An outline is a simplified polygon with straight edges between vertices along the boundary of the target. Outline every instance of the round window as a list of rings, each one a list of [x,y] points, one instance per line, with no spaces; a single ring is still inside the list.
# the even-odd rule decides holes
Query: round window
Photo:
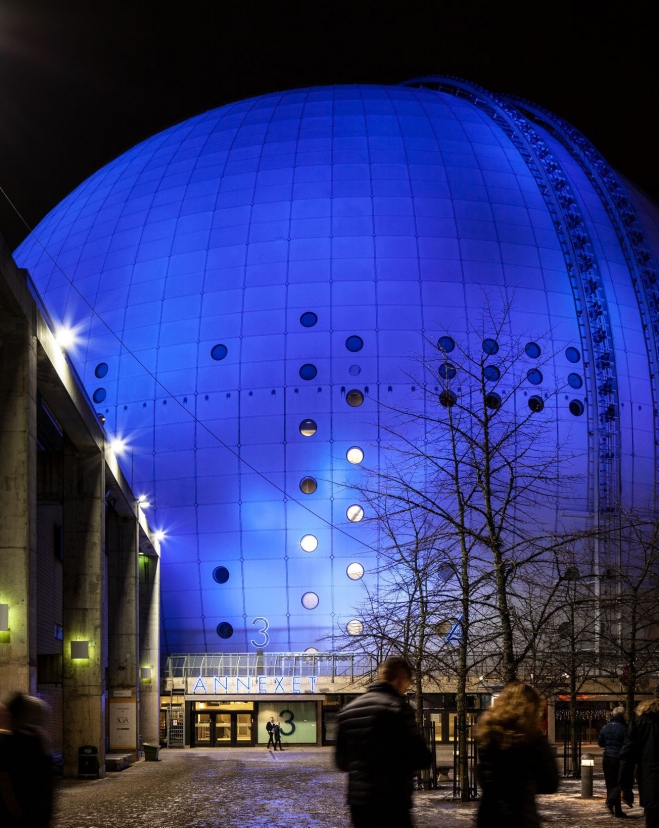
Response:
[[[440,404],[444,407],[450,407],[454,405],[457,401],[457,396],[454,392],[450,390],[446,390],[441,393],[439,397]]]
[[[537,343],[533,342],[526,343],[525,350],[526,354],[531,358],[538,358],[541,354],[541,348]]]
[[[316,550],[318,546],[318,541],[316,537],[310,534],[309,534],[302,537],[300,541],[300,545],[304,552],[312,552]]]
[[[229,579],[229,572],[227,568],[223,566],[219,566],[214,569],[212,574],[214,579],[217,583],[222,584],[226,583]]]
[[[227,356],[228,352],[227,347],[223,344],[216,344],[211,350],[210,354],[213,359],[217,361],[223,360]]]
[[[304,364],[299,370],[299,375],[302,379],[307,381],[312,380],[316,377],[317,373],[316,367],[312,364]]]
[[[494,382],[498,381],[500,378],[500,370],[497,366],[493,365],[488,365],[484,367],[484,376],[487,381]]]
[[[455,343],[453,339],[449,336],[443,336],[438,339],[437,345],[438,349],[445,353],[449,353],[453,351],[455,347]]]
[[[106,398],[106,390],[103,388],[97,388],[93,394],[93,401],[96,403],[102,403]]]
[[[539,369],[530,369],[527,373],[527,377],[528,381],[532,384],[537,385],[541,384],[543,380],[543,376]]]
[[[352,376],[357,376],[361,373],[361,369],[359,365],[351,365],[349,368],[349,374]]]
[[[570,401],[569,406],[570,413],[575,416],[581,416],[584,412],[584,407],[583,403],[579,400],[574,399]]]
[[[348,634],[352,636],[356,636],[360,635],[363,631],[363,625],[361,621],[357,619],[352,619],[346,626],[346,630]]]
[[[308,311],[301,315],[300,320],[301,325],[308,328],[315,326],[318,320],[317,316],[314,312]]]
[[[583,383],[582,377],[578,374],[574,373],[570,373],[568,377],[568,382],[571,387],[575,389],[578,389],[582,387]]]
[[[312,477],[304,477],[300,482],[299,487],[302,492],[307,495],[312,494],[317,490],[317,481]]]
[[[302,596],[301,601],[303,607],[308,610],[312,610],[316,608],[319,603],[319,599],[316,593],[311,592],[307,592]]]
[[[234,630],[231,624],[227,622],[222,622],[217,625],[216,631],[218,636],[222,639],[228,639],[232,637]]]
[[[349,521],[354,522],[359,522],[363,519],[364,515],[364,510],[360,505],[354,504],[349,506],[346,512],[346,515]]]
[[[580,351],[576,348],[571,346],[566,349],[565,353],[567,360],[571,363],[575,364],[579,362],[581,358]]]
[[[499,394],[493,392],[489,392],[485,397],[485,405],[489,408],[493,410],[498,410],[502,404],[502,400]]]
[[[357,407],[362,405],[364,401],[364,396],[362,392],[358,390],[354,389],[349,391],[346,395],[346,402],[352,407]]]
[[[439,368],[438,372],[440,377],[444,379],[453,379],[456,375],[456,370],[454,366],[448,363],[442,363]]]
[[[360,351],[363,347],[363,342],[362,338],[356,335],[352,335],[347,338],[345,343],[348,350],[352,352],[356,352]]]
[[[346,459],[352,464],[359,464],[363,461],[364,457],[364,453],[362,449],[358,447],[352,447],[347,450],[346,455]]]
[[[493,355],[497,353],[499,349],[499,346],[496,340],[489,338],[483,340],[483,352],[489,355]]]
[[[108,366],[106,362],[101,362],[96,366],[95,373],[96,378],[102,378],[106,376],[108,372]]]
[[[531,411],[535,413],[540,412],[544,409],[544,402],[541,397],[537,395],[532,395],[528,401],[528,405]]]
[[[362,578],[364,573],[364,568],[360,563],[354,562],[349,564],[346,570],[346,573],[349,579],[354,580],[358,580]]]
[[[299,426],[299,430],[301,434],[306,437],[312,436],[316,433],[317,429],[316,422],[312,419],[304,419]]]

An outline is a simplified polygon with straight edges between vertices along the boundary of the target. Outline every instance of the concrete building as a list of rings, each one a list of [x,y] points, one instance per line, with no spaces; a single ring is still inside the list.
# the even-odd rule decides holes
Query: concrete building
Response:
[[[19,269],[0,239],[0,699],[19,691],[39,696],[50,704],[49,736],[55,755],[61,757],[65,775],[77,775],[79,747],[91,746],[97,750],[100,776],[105,774],[106,754],[118,752],[136,760],[142,742],[158,742],[159,688],[159,544],[122,473],[102,423],[64,349],[57,342],[47,314],[41,305],[26,270]]]

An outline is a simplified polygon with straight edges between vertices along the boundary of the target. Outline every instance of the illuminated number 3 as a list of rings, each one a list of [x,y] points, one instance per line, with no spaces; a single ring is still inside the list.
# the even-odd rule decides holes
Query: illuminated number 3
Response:
[[[269,623],[267,619],[263,617],[257,617],[253,619],[252,624],[262,623],[262,625],[257,634],[263,635],[263,641],[259,642],[253,639],[250,640],[251,645],[257,648],[265,648],[269,643],[269,634],[268,636]]]
[[[295,731],[296,727],[294,723],[294,715],[292,711],[287,709],[280,711],[280,716],[283,720],[284,724],[289,725],[291,730],[285,731],[282,726],[281,731],[281,735],[286,736],[292,735]],[[286,719],[286,713],[289,716]]]

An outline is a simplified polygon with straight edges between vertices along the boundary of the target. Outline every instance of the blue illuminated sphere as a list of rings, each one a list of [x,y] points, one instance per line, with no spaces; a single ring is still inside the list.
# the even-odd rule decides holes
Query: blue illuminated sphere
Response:
[[[129,441],[121,464],[136,494],[148,496],[150,522],[167,533],[162,555],[163,646],[166,652],[330,649],[321,636],[349,625],[363,585],[376,564],[373,531],[360,518],[360,502],[343,486],[359,480],[354,449],[361,449],[369,466],[378,463],[377,400],[405,405],[412,400],[409,359],[430,352],[440,335],[460,340],[483,301],[482,287],[515,292],[512,329],[528,338],[528,380],[519,403],[558,384],[568,389],[557,398],[557,435],[579,453],[573,470],[584,477],[569,494],[571,513],[585,519],[612,510],[618,500],[645,507],[656,487],[658,294],[656,257],[659,211],[613,172],[592,146],[569,125],[529,104],[507,101],[464,82],[430,78],[402,86],[351,86],[305,89],[267,95],[218,108],[173,127],[134,147],[92,176],[51,212],[16,252],[17,263],[29,270],[54,320],[77,326],[80,344],[72,357],[109,433]],[[539,372],[534,341],[549,332],[555,358]]]

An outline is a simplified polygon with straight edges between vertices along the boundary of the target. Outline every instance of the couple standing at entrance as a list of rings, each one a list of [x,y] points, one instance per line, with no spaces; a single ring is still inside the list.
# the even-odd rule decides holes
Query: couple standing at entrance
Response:
[[[280,751],[283,750],[281,742],[281,729],[280,722],[275,722],[273,716],[266,724],[266,729],[269,735],[269,739],[267,745],[268,750],[271,744],[273,745],[273,749],[276,750],[278,744]]]

